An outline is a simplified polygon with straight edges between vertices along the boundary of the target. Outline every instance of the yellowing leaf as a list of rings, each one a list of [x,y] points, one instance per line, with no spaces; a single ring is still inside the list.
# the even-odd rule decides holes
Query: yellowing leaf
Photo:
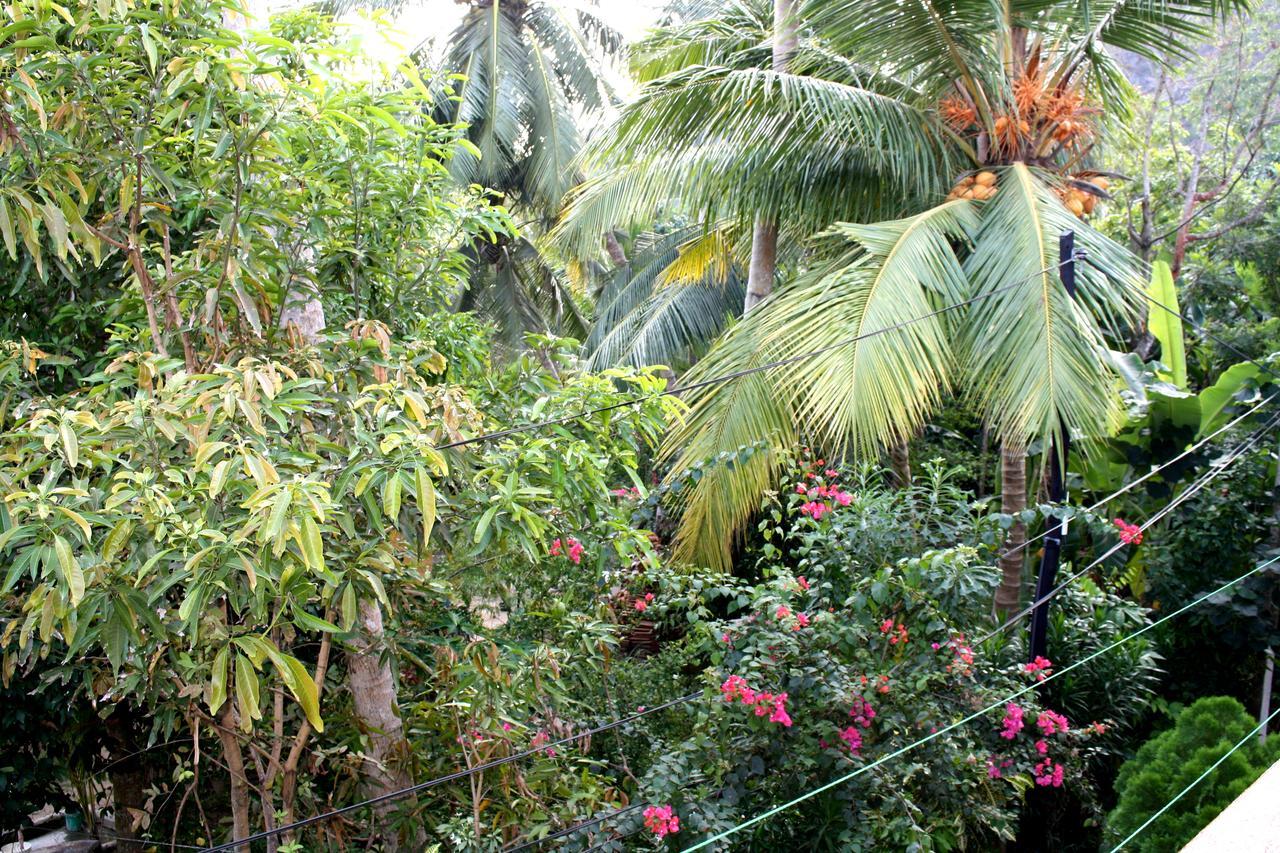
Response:
[[[74,555],[68,542],[60,536],[55,536],[54,545],[56,554],[69,589],[71,605],[76,607],[82,599],[85,591],[85,577]]]
[[[436,519],[437,507],[436,494],[432,483],[423,467],[417,466],[415,470],[417,501],[423,520],[422,547],[425,552]]]

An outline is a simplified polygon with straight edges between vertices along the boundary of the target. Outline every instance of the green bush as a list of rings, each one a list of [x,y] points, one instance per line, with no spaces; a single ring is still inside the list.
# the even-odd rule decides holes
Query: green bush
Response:
[[[1220,696],[1199,699],[1179,715],[1174,728],[1150,738],[1122,768],[1116,782],[1120,802],[1107,821],[1108,840],[1113,843],[1125,838],[1254,729],[1255,721],[1236,699]],[[1280,757],[1280,737],[1270,736],[1263,745],[1252,739],[1228,758],[1203,781],[1133,840],[1134,851],[1162,851],[1180,849]]]

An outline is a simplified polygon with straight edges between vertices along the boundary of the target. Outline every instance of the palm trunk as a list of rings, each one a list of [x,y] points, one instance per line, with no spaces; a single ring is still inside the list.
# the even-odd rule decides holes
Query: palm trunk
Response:
[[[1026,529],[1022,521],[1015,521],[1009,530],[1005,543],[1005,550],[999,561],[1002,579],[995,596],[995,608],[998,613],[1006,614],[1016,610],[1021,600]],[[1003,513],[1016,515],[1026,509],[1027,503],[1026,478],[1026,447],[1011,444],[1006,441],[1001,445],[1001,486],[1002,498],[1001,509]]]
[[[604,239],[607,252],[616,267],[621,267],[626,265],[628,260],[622,247],[612,231],[606,231]]]
[[[750,311],[772,292],[776,271],[778,224],[775,217],[761,215],[756,218],[754,225],[746,295],[744,303],[744,314]],[[798,40],[793,4],[795,0],[774,0],[774,35],[772,49],[772,66],[774,71],[783,72],[796,48]]]
[[[399,712],[395,681],[390,666],[382,657],[384,635],[382,613],[377,601],[363,601],[359,608],[359,632],[346,653],[348,680],[358,723],[366,738],[363,778],[366,797],[373,798],[412,786],[406,762],[409,750]],[[379,805],[374,809],[383,850],[421,849],[421,843],[402,845],[391,819],[392,813],[402,804],[413,807],[412,797]]]
[[[905,489],[911,486],[913,478],[910,460],[909,440],[905,439],[889,446],[887,451],[895,487],[899,489]]]

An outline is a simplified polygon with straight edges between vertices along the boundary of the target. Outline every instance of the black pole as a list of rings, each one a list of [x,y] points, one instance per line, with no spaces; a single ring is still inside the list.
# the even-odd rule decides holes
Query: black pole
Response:
[[[1054,516],[1045,537],[1042,560],[1038,575],[1034,600],[1038,601],[1053,591],[1059,566],[1062,539],[1066,524],[1061,518]],[[1045,471],[1048,478],[1048,496],[1051,503],[1062,504],[1066,496],[1064,479],[1070,446],[1070,438],[1064,426],[1050,445]],[[1040,656],[1046,656],[1049,602],[1045,601],[1033,609],[1028,650],[1028,661]],[[1074,231],[1067,231],[1060,236],[1059,245],[1060,277],[1069,298],[1075,299],[1075,264]]]

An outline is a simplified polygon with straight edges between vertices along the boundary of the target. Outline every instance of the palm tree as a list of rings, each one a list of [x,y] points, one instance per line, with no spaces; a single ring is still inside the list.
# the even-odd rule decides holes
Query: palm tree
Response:
[[[666,451],[676,482],[691,465],[764,439],[773,450],[710,469],[678,496],[684,510],[676,547],[685,558],[723,568],[729,566],[733,541],[780,473],[781,449],[804,439],[835,453],[869,456],[914,434],[951,387],[959,386],[1003,443],[1007,511],[1025,507],[1025,454],[1031,441],[1104,436],[1120,416],[1115,377],[1104,355],[1105,340],[1137,318],[1141,278],[1135,257],[1081,220],[1105,192],[1097,170],[1095,145],[1108,123],[1124,117],[1128,85],[1104,45],[1163,59],[1218,17],[1246,6],[1230,0],[806,0],[794,12],[799,39],[786,71],[763,67],[769,36],[753,39],[723,20],[762,20],[765,3],[735,0],[721,21],[703,21],[704,41],[658,36],[654,73],[598,151],[619,165],[584,190],[574,207],[579,235],[599,226],[601,201],[630,206],[638,217],[651,207],[678,205],[706,221],[736,220],[743,229],[764,216],[798,239],[822,230],[797,277],[732,328],[686,378],[687,382],[838,344],[864,332],[905,324],[887,333],[685,396],[691,413],[670,435]],[[1081,264],[1073,302],[1055,276],[1058,234],[1070,228],[1092,261],[1113,271],[1111,278]],[[1021,595],[1021,554],[1008,560],[996,604],[1007,611]],[[967,309],[916,320],[938,308],[977,297]]]
[[[437,79],[436,120],[466,124],[470,150],[459,152],[449,164],[460,185],[478,184],[494,192],[494,201],[510,208],[527,237],[503,238],[473,248],[474,274],[457,307],[478,311],[496,320],[513,345],[524,331],[561,331],[584,338],[589,329],[566,278],[537,246],[537,237],[556,219],[565,193],[582,179],[576,161],[583,142],[579,124],[583,116],[599,115],[613,100],[608,68],[621,48],[621,35],[608,24],[597,0],[469,0],[463,20],[451,35]],[[626,261],[615,254],[615,263]]]

